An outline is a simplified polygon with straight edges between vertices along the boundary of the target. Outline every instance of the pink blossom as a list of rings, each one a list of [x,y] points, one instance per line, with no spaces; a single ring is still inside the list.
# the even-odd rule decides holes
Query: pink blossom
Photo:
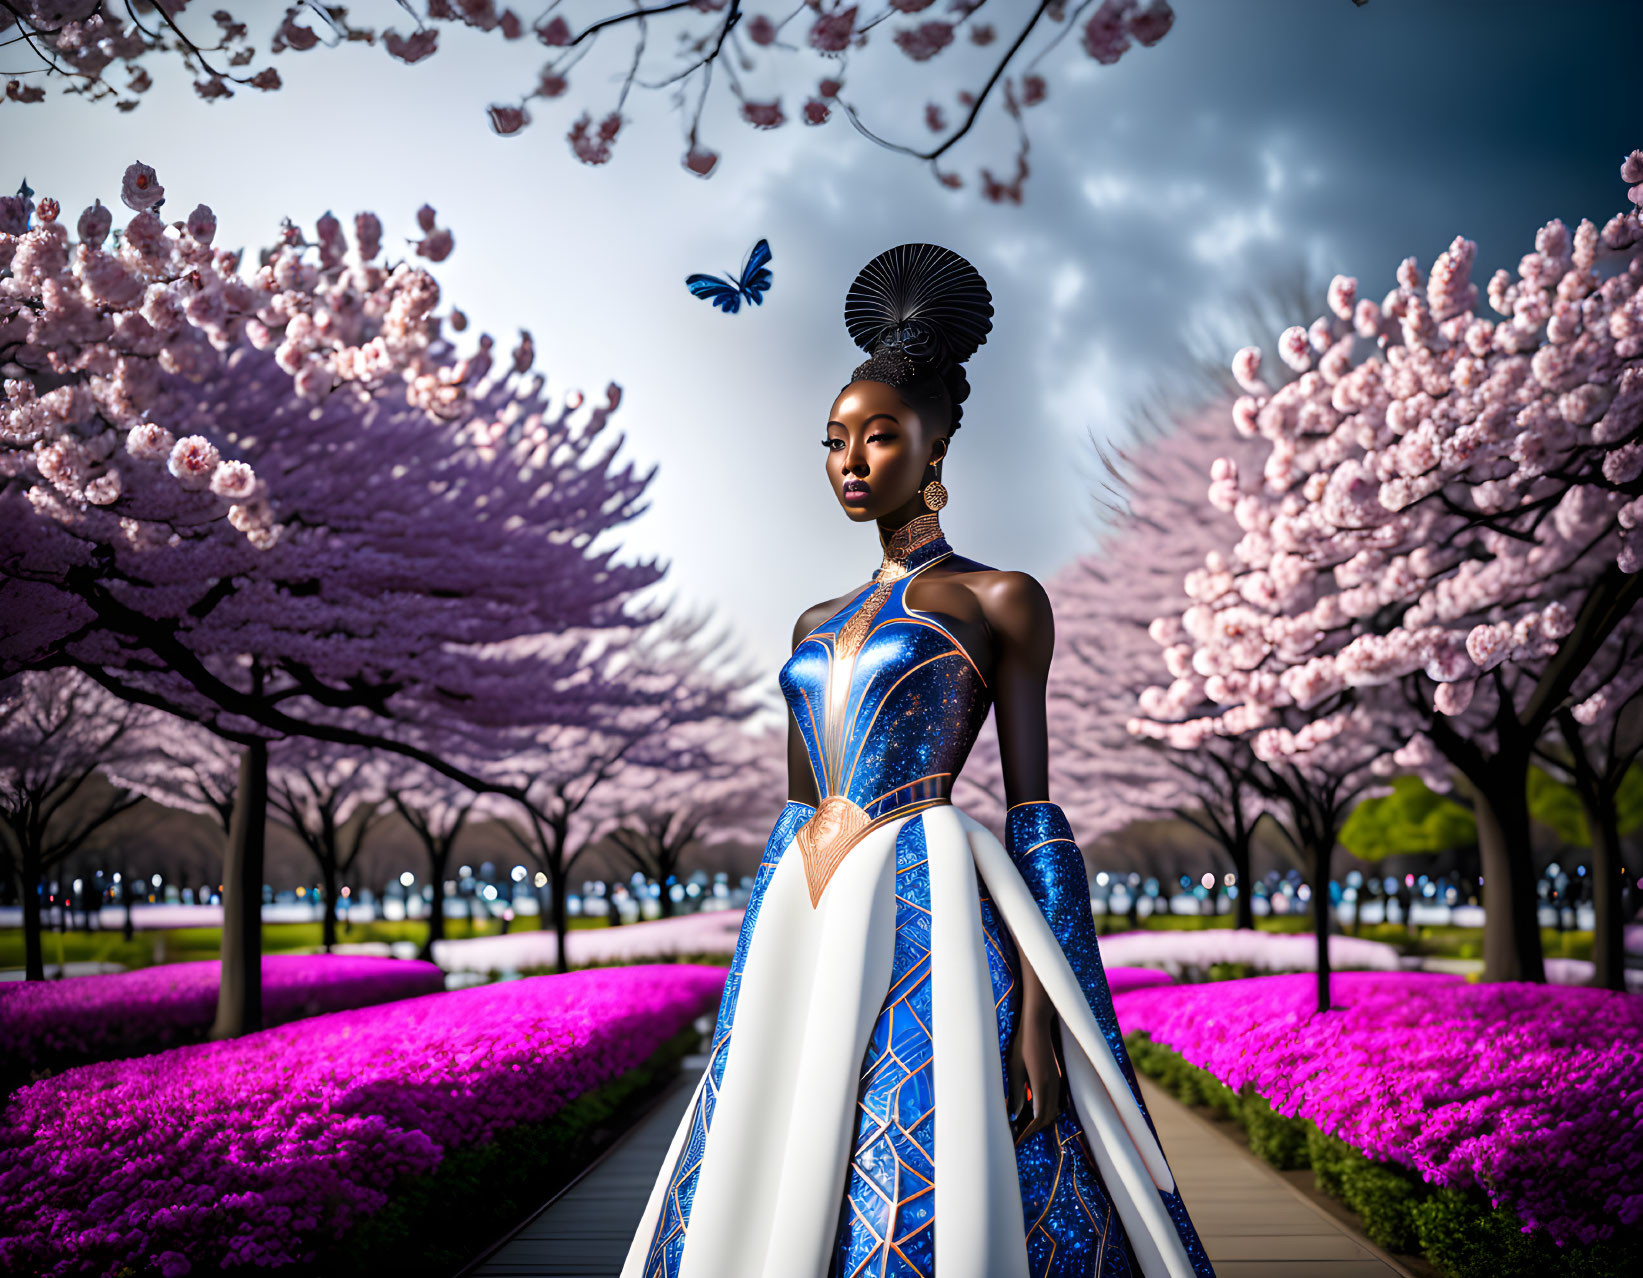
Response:
[[[133,427],[128,434],[127,449],[132,456],[140,460],[168,460],[176,441],[170,432],[157,424],[145,422]]]
[[[935,20],[922,23],[915,27],[897,29],[894,35],[895,43],[910,59],[921,62],[932,58],[950,45],[954,38],[953,23]]]
[[[163,201],[165,193],[152,167],[135,161],[125,171],[122,181],[121,198],[128,208],[140,213],[149,211]]]
[[[252,468],[242,461],[230,460],[221,462],[212,473],[210,484],[211,491],[219,497],[238,502],[250,497],[257,488],[257,478]]]
[[[112,225],[112,214],[98,199],[81,214],[77,224],[77,234],[80,241],[91,248],[99,248],[107,237]]]
[[[383,46],[390,56],[406,64],[416,64],[438,51],[438,30],[429,24],[407,36],[402,36],[394,29],[390,28],[382,34]]]
[[[1103,65],[1115,64],[1129,47],[1131,37],[1128,21],[1138,6],[1138,0],[1102,0],[1101,4],[1086,24],[1083,33],[1083,46],[1087,55]]]
[[[193,435],[178,440],[172,450],[167,463],[169,471],[176,476],[185,488],[200,489],[208,486],[220,460],[220,456],[215,445],[202,436]]]
[[[779,98],[765,103],[749,99],[742,102],[741,111],[742,118],[756,128],[767,129],[777,127],[786,122]]]
[[[1283,331],[1278,340],[1279,354],[1292,369],[1301,372],[1310,368],[1312,360],[1307,330],[1299,326],[1291,326]]]
[[[573,152],[582,162],[595,165],[607,162],[611,156],[613,143],[619,132],[623,121],[619,113],[613,112],[603,117],[595,129],[588,113],[581,115],[573,125],[568,136]]]
[[[530,115],[524,107],[494,104],[487,109],[492,130],[501,136],[510,136],[519,132],[530,123]]]
[[[819,14],[810,32],[809,41],[812,47],[825,53],[839,53],[847,48],[854,34],[857,6],[852,6],[829,13]]]

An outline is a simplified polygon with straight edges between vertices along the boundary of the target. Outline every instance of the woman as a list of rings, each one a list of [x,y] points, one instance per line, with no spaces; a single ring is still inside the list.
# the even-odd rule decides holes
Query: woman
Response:
[[[969,390],[962,367],[991,330],[991,295],[972,265],[944,248],[913,243],[883,253],[860,272],[845,301],[846,328],[869,355],[834,402],[826,429],[827,475],[848,518],[878,523],[885,558],[869,584],[802,614],[780,682],[790,708],[789,794],[755,878],[702,1080],[676,1134],[627,1258],[623,1278],[827,1278],[832,1275],[1005,1278],[1059,1274],[1190,1278],[1214,1273],[1181,1203],[1124,1052],[1097,950],[1085,868],[1061,809],[1048,801],[1045,683],[1053,645],[1052,611],[1038,582],[955,555],[940,531],[941,467]],[[1006,846],[949,802],[953,783],[991,704],[996,713],[1007,799]]]

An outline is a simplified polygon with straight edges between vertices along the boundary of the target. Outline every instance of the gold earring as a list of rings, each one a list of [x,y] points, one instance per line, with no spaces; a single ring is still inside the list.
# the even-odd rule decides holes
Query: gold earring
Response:
[[[948,495],[947,488],[937,479],[925,485],[921,492],[922,499],[929,510],[938,511],[945,507],[948,502]]]

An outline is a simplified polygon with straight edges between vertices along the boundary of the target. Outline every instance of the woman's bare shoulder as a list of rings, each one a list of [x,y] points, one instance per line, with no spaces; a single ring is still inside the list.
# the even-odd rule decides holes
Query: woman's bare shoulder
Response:
[[[1008,631],[1026,631],[1053,623],[1053,612],[1047,592],[1034,576],[1023,571],[998,569],[977,564],[973,570],[959,574],[965,585],[972,592],[990,626]]]

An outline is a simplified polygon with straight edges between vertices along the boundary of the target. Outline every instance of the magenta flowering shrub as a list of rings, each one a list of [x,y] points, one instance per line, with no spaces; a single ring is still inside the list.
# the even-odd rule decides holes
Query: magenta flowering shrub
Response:
[[[131,972],[49,981],[0,983],[0,1041],[5,1043],[9,1062],[24,1070],[47,1064],[56,1067],[162,1050],[204,1038],[215,1018],[220,980],[220,962],[210,960],[163,965]],[[363,1007],[443,990],[444,973],[433,963],[379,957],[323,955],[263,957],[264,1024],[273,1025],[317,1014]]]
[[[1116,995],[1124,992],[1174,984],[1175,978],[1169,973],[1155,968],[1143,967],[1105,966],[1104,970],[1111,994]]]
[[[235,1039],[174,1049],[152,1056],[85,1066],[20,1089],[0,1118],[0,1272],[114,1275],[124,1266],[174,1275],[241,1266],[312,1263],[320,1244],[340,1237],[386,1204],[397,1180],[432,1173],[448,1150],[485,1143],[518,1124],[545,1122],[570,1101],[640,1064],[717,999],[726,973],[720,968],[671,964],[604,969],[506,982],[325,1015]]]
[[[1559,1243],[1594,1243],[1643,1224],[1643,997],[1602,990],[1513,983],[1470,984],[1439,974],[1344,972],[1332,978],[1336,1010],[1315,1013],[1315,977],[1287,975],[1129,992],[1114,999],[1123,1032],[1143,1031],[1235,1090],[1248,1085],[1282,1115],[1303,1117],[1372,1158],[1408,1167],[1434,1186],[1477,1189]]]

